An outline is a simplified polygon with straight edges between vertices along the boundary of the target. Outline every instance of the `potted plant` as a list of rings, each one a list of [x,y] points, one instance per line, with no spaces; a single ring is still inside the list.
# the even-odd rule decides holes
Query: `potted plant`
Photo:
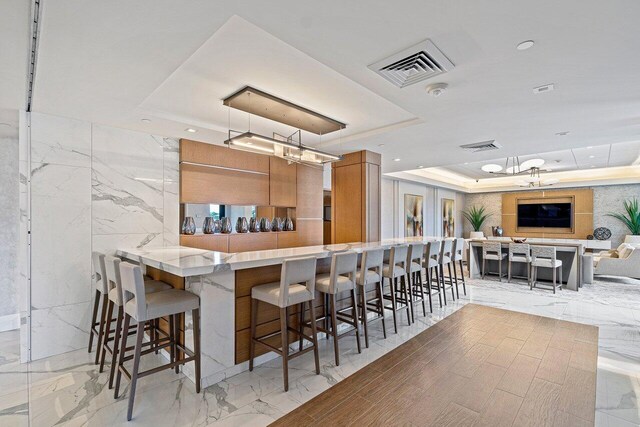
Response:
[[[472,226],[473,230],[470,234],[471,239],[483,238],[485,236],[481,230],[482,226],[487,219],[493,215],[488,213],[487,214],[485,206],[476,207],[478,206],[473,206],[467,211],[463,211],[462,213],[466,220],[467,219]]]
[[[640,244],[640,206],[638,201],[636,198],[628,200],[623,203],[625,213],[609,213],[607,215],[615,218],[624,223],[630,232],[630,234],[626,236],[625,243]]]

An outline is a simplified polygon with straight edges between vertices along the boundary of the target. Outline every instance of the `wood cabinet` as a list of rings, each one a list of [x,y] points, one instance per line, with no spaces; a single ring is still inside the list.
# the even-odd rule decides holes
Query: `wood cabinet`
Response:
[[[292,207],[297,205],[297,164],[293,163],[289,164],[286,160],[276,157],[269,157],[270,170],[269,175],[269,205],[276,207]]]

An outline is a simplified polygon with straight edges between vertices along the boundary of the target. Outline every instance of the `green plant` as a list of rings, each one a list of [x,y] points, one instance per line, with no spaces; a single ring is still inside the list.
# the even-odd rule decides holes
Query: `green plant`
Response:
[[[480,231],[483,224],[492,214],[487,213],[485,206],[476,207],[478,206],[473,206],[467,211],[463,211],[462,213],[465,218],[469,221],[475,232]]]
[[[635,198],[630,200],[624,201],[623,205],[624,207],[625,213],[611,213],[607,214],[607,215],[615,218],[624,223],[629,230],[632,235],[640,235],[640,205],[637,199]]]

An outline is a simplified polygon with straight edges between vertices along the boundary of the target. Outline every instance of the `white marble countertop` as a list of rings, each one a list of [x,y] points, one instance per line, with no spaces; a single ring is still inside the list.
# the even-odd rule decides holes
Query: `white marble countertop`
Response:
[[[118,256],[137,262],[183,277],[197,276],[225,270],[235,270],[279,264],[285,259],[297,257],[312,256],[319,258],[330,257],[333,253],[348,250],[352,250],[359,253],[367,249],[381,248],[387,249],[394,245],[406,243],[422,242],[426,243],[438,239],[437,237],[425,236],[424,237],[388,239],[379,242],[357,243],[312,246],[234,253],[227,253],[204,250],[181,246],[175,246],[158,248],[120,249],[116,251]]]

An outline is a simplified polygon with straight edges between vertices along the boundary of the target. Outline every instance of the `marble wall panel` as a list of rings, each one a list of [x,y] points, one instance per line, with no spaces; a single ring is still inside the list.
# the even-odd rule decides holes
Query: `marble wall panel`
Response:
[[[0,318],[17,317],[18,309],[16,280],[17,270],[17,258],[19,234],[19,218],[20,214],[19,201],[19,174],[18,151],[18,137],[11,138],[0,138],[0,194],[0,224],[4,224],[0,228],[0,268]],[[0,325],[0,331],[7,330]]]
[[[91,311],[89,302],[71,304],[42,309],[33,309],[31,313],[32,330],[31,335],[31,358],[34,360],[79,349],[87,346]]]
[[[31,161],[38,163],[51,163],[63,165],[89,167],[91,163],[91,123],[84,121],[44,114],[31,113]]]
[[[174,138],[163,138],[163,154],[164,158],[163,163],[164,174],[163,191],[163,237],[165,246],[173,246],[179,244],[180,223],[179,202],[179,141]]]

